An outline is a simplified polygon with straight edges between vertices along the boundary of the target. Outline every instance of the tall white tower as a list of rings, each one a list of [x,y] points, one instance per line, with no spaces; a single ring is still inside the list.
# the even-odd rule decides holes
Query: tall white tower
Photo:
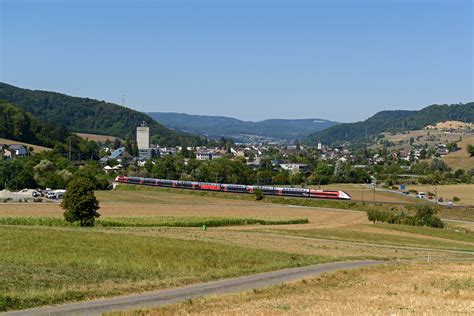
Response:
[[[320,150],[322,149],[322,144],[320,140],[318,140],[317,149]]]
[[[149,127],[147,127],[145,121],[140,125],[142,126],[137,127],[137,145],[139,150],[144,149],[148,150],[150,148],[150,144]]]

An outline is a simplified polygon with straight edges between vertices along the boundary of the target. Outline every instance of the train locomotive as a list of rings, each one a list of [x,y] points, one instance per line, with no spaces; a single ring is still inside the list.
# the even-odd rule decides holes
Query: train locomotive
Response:
[[[194,190],[215,191],[233,193],[244,193],[253,194],[255,190],[260,189],[264,195],[286,196],[293,197],[315,198],[322,199],[328,199],[351,200],[351,196],[347,192],[336,190],[321,190],[301,188],[276,187],[270,186],[251,185],[227,184],[202,182],[186,181],[172,180],[148,178],[121,176],[117,176],[115,181],[121,183],[141,185],[174,188]]]

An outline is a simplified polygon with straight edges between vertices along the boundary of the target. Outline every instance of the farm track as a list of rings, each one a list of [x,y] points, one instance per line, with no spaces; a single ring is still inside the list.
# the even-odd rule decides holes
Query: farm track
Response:
[[[305,267],[288,269],[229,279],[188,286],[179,288],[164,290],[132,295],[119,296],[114,298],[88,301],[48,307],[36,308],[5,313],[4,315],[16,316],[45,315],[99,315],[105,312],[122,311],[132,309],[147,308],[170,304],[198,297],[210,295],[217,295],[247,290],[279,284],[285,282],[298,280],[306,277],[318,275],[322,273],[356,268],[385,263],[382,261],[377,261],[369,260],[366,261],[338,262],[314,265]]]

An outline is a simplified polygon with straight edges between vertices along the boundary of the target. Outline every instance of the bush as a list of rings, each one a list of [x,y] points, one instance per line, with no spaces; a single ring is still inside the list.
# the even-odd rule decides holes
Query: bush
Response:
[[[256,200],[258,201],[263,200],[264,196],[262,191],[261,189],[257,189],[254,191],[255,199]]]
[[[436,211],[433,207],[426,205],[421,206],[416,206],[416,215],[411,216],[404,212],[396,213],[388,211],[371,210],[367,212],[368,216],[368,220],[374,223],[374,224],[378,222],[391,224],[395,224],[415,226],[425,226],[437,228],[444,228],[444,223],[436,215]]]
[[[460,198],[456,196],[454,196],[452,200],[454,201],[452,202],[460,202]]]

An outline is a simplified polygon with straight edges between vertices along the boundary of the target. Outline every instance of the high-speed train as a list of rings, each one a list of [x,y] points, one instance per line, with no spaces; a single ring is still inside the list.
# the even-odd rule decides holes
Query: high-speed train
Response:
[[[253,194],[255,190],[260,189],[264,195],[270,195],[312,198],[329,199],[334,199],[351,200],[351,196],[344,191],[332,190],[322,190],[299,188],[275,187],[269,186],[251,185],[229,184],[214,183],[187,181],[171,180],[148,178],[121,176],[117,176],[115,181],[121,183],[163,187],[185,189],[211,191],[216,191],[234,193],[246,193]]]

